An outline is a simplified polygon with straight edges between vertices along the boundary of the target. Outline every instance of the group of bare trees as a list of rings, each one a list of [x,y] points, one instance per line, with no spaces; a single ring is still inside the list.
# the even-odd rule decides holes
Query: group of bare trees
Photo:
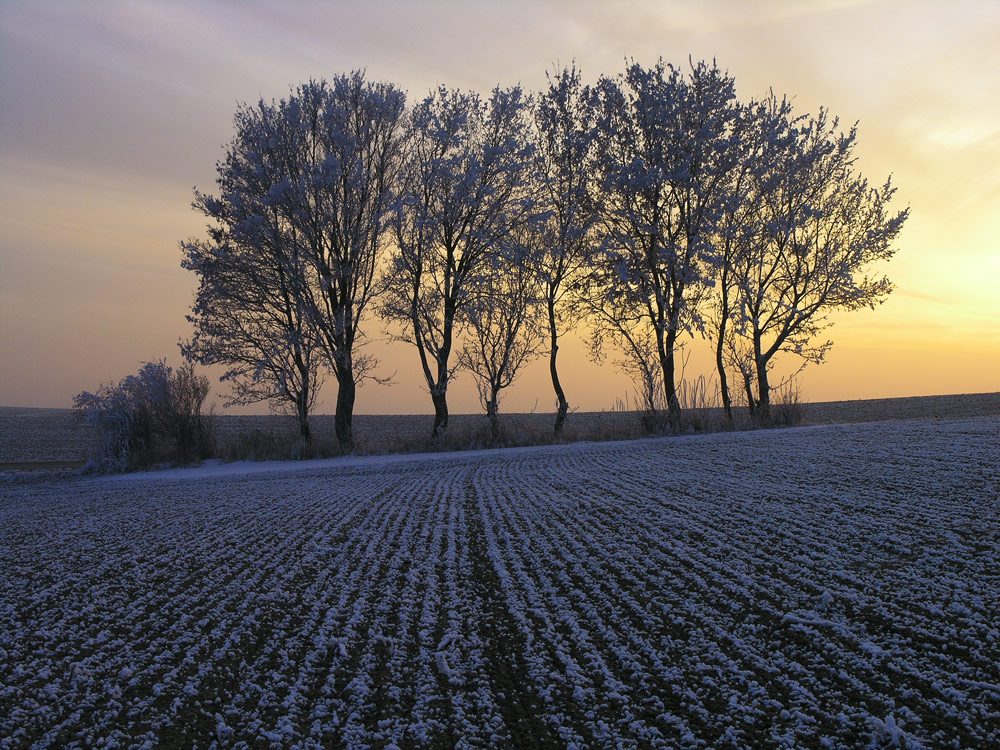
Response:
[[[876,305],[891,291],[887,278],[868,275],[873,263],[888,258],[908,211],[890,213],[891,184],[872,189],[854,168],[855,129],[842,133],[828,115],[795,116],[789,103],[772,96],[743,105],[736,99],[733,79],[713,64],[696,63],[686,71],[660,62],[650,69],[631,63],[623,74],[585,86],[575,66],[553,73],[545,90],[530,97],[518,87],[495,89],[489,97],[440,87],[408,109],[397,86],[368,81],[361,71],[299,86],[286,99],[237,108],[234,137],[218,166],[218,196],[196,192],[195,207],[210,220],[207,239],[183,242],[184,266],[199,275],[199,287],[190,317],[195,333],[183,350],[191,361],[225,365],[234,403],[268,402],[296,413],[303,442],[311,440],[308,418],[325,372],[337,379],[336,434],[344,451],[354,447],[352,420],[357,384],[375,376],[376,361],[361,348],[373,312],[386,322],[395,337],[414,346],[434,408],[433,435],[448,426],[447,390],[459,367],[473,375],[495,436],[500,395],[530,359],[547,351],[556,405],[555,432],[560,433],[570,406],[557,373],[559,338],[578,325],[587,326],[596,357],[608,343],[622,353],[621,363],[639,382],[650,409],[665,407],[673,425],[680,419],[675,359],[681,335],[697,332],[714,341],[724,408],[732,419],[731,375],[737,378],[756,419],[768,421],[773,357],[783,350],[817,362],[830,345],[815,342],[831,310]]]

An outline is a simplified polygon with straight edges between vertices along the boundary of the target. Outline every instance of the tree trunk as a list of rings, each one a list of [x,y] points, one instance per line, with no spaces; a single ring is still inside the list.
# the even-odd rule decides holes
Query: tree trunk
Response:
[[[311,429],[309,424],[307,412],[303,413],[301,405],[297,405],[300,440],[305,447],[310,446],[312,441]]]
[[[432,392],[432,399],[435,411],[435,416],[432,431],[432,438],[436,438],[447,430],[448,424],[448,410],[446,396],[446,389],[439,392]]]
[[[303,358],[301,347],[296,340],[294,355],[294,365],[300,378],[301,386],[295,396],[295,403],[296,415],[299,427],[300,441],[302,448],[301,454],[307,454],[312,442],[312,436],[309,421],[309,410],[312,393],[311,389],[315,385],[312,380],[310,369]]]
[[[495,391],[491,396],[490,402],[487,405],[487,413],[490,423],[490,427],[492,444],[496,445],[499,441],[500,436],[497,395]]]
[[[345,369],[337,374],[338,386],[338,393],[335,417],[335,429],[338,442],[342,452],[347,453],[353,452],[355,447],[352,424],[353,420],[353,412],[356,394],[356,385],[353,370]]]
[[[448,428],[447,388],[449,375],[448,368],[448,361],[450,356],[456,309],[456,304],[454,298],[446,297],[444,301],[444,313],[442,329],[442,342],[436,356],[437,372],[436,383],[431,385],[431,394],[435,412],[435,417],[431,435],[435,439]]]
[[[717,346],[716,355],[716,361],[720,384],[720,390],[723,402],[724,413],[729,424],[733,424],[734,420],[732,408],[732,402],[731,395],[729,391],[728,382],[723,357],[723,342],[721,338],[722,331],[720,331],[720,339]]]
[[[303,446],[307,448],[311,445],[312,439],[311,431],[309,423],[309,386],[306,382],[297,395],[295,400],[297,420],[299,425],[300,439]]]
[[[748,404],[749,415],[752,421],[756,421],[756,400],[753,391],[751,373],[744,370],[742,372]]]
[[[677,332],[668,328],[665,342],[662,368],[663,372],[665,393],[668,409],[668,417],[672,430],[676,431],[680,428],[681,411],[676,389],[675,378],[675,362],[674,355]]]
[[[757,373],[757,384],[758,388],[757,411],[756,418],[760,424],[765,426],[770,424],[770,389],[767,370],[767,360],[761,356],[759,341],[755,341],[755,361]]]
[[[555,314],[555,304],[551,297],[548,301],[549,328],[551,341],[549,366],[551,378],[557,401],[557,409],[553,433],[557,436],[561,435],[568,410],[568,404],[558,376],[557,367],[558,337]]]
[[[724,359],[724,347],[728,316],[728,295],[724,287],[722,299],[721,321],[719,325],[716,349],[716,362],[725,416],[731,426],[734,422],[731,397],[729,390]]]
[[[757,412],[756,417],[759,423],[766,426],[770,423],[770,410],[769,387],[766,364],[758,369],[758,391]]]

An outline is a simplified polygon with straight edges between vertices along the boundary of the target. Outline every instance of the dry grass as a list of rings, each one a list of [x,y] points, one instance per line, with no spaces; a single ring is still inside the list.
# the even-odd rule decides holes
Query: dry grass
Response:
[[[816,424],[975,417],[1000,415],[1000,393],[976,394],[814,403],[803,403],[796,391],[775,399],[776,420],[781,424]],[[83,465],[97,440],[93,429],[74,420],[70,409],[41,409],[0,407],[0,468],[32,468]],[[449,432],[440,439],[430,439],[431,415],[357,415],[354,422],[359,455],[445,451],[493,447],[485,414],[459,414],[451,416]],[[637,438],[649,433],[642,421],[644,413],[620,407],[610,411],[570,413],[562,437],[557,441],[552,432],[554,416],[549,413],[503,414],[500,446],[542,445],[557,442],[600,441]],[[225,461],[284,459],[297,456],[297,434],[294,419],[284,417],[223,415],[215,418],[217,456]],[[722,412],[705,383],[693,383],[683,390],[684,432],[708,432],[727,428]],[[315,438],[313,454],[318,457],[338,455],[333,416],[320,414],[311,420]],[[736,409],[737,428],[749,422],[744,413]]]

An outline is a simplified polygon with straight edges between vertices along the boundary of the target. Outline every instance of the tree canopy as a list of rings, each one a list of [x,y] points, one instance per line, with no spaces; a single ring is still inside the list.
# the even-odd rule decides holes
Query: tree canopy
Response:
[[[303,442],[310,441],[308,418],[325,372],[337,379],[336,435],[343,451],[354,447],[352,419],[358,383],[375,375],[376,359],[363,351],[373,306],[394,338],[413,345],[434,409],[433,436],[448,429],[448,385],[462,368],[477,378],[486,411],[495,419],[499,394],[529,358],[547,348],[559,433],[569,410],[555,364],[561,334],[585,328],[596,359],[609,350],[638,383],[646,409],[679,424],[677,353],[688,335],[712,340],[724,409],[731,420],[734,400],[743,399],[758,421],[768,422],[774,361],[782,351],[818,363],[832,344],[822,338],[832,311],[878,305],[892,291],[891,282],[875,270],[891,256],[909,211],[890,208],[896,190],[888,180],[873,187],[857,168],[857,127],[844,131],[830,113],[796,114],[788,100],[771,95],[743,104],[736,95],[734,78],[713,62],[675,66],[660,60],[650,68],[630,62],[622,73],[585,84],[575,65],[552,73],[546,89],[533,96],[516,87],[494,89],[488,97],[440,86],[409,107],[395,84],[371,82],[359,71],[297,86],[286,99],[237,107],[234,136],[217,168],[218,195],[195,192],[195,208],[210,220],[206,238],[183,242],[184,265],[200,278],[190,317],[195,332],[183,351],[193,361],[224,365],[234,404],[264,400],[297,413]],[[743,392],[729,393],[733,377]]]

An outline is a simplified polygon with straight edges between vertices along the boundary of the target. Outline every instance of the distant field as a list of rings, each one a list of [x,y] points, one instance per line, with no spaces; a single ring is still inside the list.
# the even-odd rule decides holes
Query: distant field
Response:
[[[33,462],[83,463],[92,450],[94,435],[91,429],[73,421],[71,410],[0,407],[0,468],[11,468],[9,464]],[[809,403],[802,406],[805,424],[851,423],[890,420],[934,419],[988,416],[1000,416],[1000,393],[989,393],[888,399]],[[361,453],[376,454],[420,446],[430,432],[432,417],[428,415],[357,415],[354,420]],[[639,435],[639,415],[633,412],[610,411],[572,413],[567,421],[566,436],[569,440],[605,440]],[[220,452],[224,454],[240,441],[247,442],[261,434],[274,435],[291,442],[296,435],[293,420],[274,416],[227,416],[215,418]],[[528,438],[534,435],[546,437],[551,433],[553,415],[546,413],[501,415],[506,428]],[[467,438],[478,431],[485,434],[486,420],[482,414],[451,416],[451,431]],[[333,416],[320,415],[312,418],[316,440],[328,446],[335,445]]]
[[[211,469],[105,478],[7,472],[0,493],[0,748],[125,747],[453,747],[841,747],[1000,747],[1000,417],[958,420],[886,422],[518,449],[434,457],[337,459],[297,470],[213,476]]]

